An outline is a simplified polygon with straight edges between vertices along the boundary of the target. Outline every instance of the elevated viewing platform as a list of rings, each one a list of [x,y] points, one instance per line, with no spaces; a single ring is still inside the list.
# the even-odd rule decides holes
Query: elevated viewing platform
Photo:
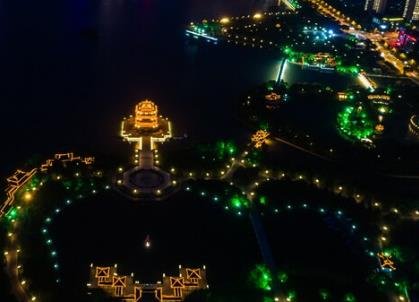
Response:
[[[170,176],[168,172],[163,171],[154,165],[154,154],[157,150],[157,143],[162,143],[172,137],[171,124],[169,120],[158,114],[158,106],[150,100],[145,100],[140,102],[135,106],[134,115],[124,119],[121,124],[121,137],[128,142],[135,144],[135,148],[136,166],[122,173],[118,177],[117,184],[124,187],[124,192],[128,192],[132,198],[137,199],[146,196],[160,195],[164,190],[170,186]]]
[[[148,100],[144,100],[137,104],[135,108],[135,115],[132,115],[128,118],[124,118],[121,125],[121,136],[127,141],[136,143],[136,149],[143,150],[152,150],[156,148],[155,144],[158,142],[162,142],[172,137],[171,128],[171,124],[169,120],[158,114],[158,107],[152,102]]]

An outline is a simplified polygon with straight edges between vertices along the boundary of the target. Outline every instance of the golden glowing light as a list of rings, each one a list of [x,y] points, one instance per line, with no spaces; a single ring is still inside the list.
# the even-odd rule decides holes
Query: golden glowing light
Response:
[[[220,21],[221,24],[228,24],[230,21],[231,20],[227,17],[223,17]]]
[[[172,136],[171,124],[169,120],[158,114],[158,106],[153,102],[147,99],[140,102],[135,106],[134,115],[130,115],[129,119],[125,118],[121,121],[120,136],[130,143],[135,143],[135,150],[136,154],[134,163],[141,165],[142,161],[140,159],[141,155],[139,152],[143,150],[155,150],[156,146],[156,143],[160,143],[165,141]],[[155,152],[154,157],[157,158],[157,152]],[[158,164],[158,161],[154,162]]]
[[[117,298],[124,301],[142,301],[143,292],[153,292],[158,301],[164,302],[177,301],[184,301],[189,294],[196,290],[202,290],[208,288],[206,277],[206,269],[204,265],[202,268],[185,268],[179,265],[179,272],[178,276],[168,276],[163,272],[163,280],[152,284],[147,284],[134,280],[134,274],[126,275],[119,275],[117,271],[117,265],[110,267],[95,267],[91,264],[90,269],[90,282],[86,284],[90,288],[100,288],[113,297]]]
[[[345,92],[338,92],[337,95],[338,93],[338,98],[340,101],[344,101],[348,99],[348,94]]]
[[[270,135],[270,133],[265,130],[258,130],[257,132],[252,135],[251,140],[255,145],[256,148],[261,148],[266,141],[267,139]]]
[[[262,18],[262,14],[261,13],[257,13],[253,15],[253,19],[256,19],[257,20]]]
[[[375,94],[371,94],[367,96],[368,100],[377,100],[390,101],[390,99],[391,99],[389,95],[381,95]]]
[[[31,201],[33,197],[31,193],[30,192],[26,192],[23,197],[25,201]]]
[[[391,256],[387,255],[384,253],[378,253],[377,256],[378,256],[380,261],[380,265],[382,269],[387,269],[396,270],[396,268],[394,264],[394,261],[392,261]]]
[[[139,102],[135,108],[135,127],[138,128],[157,128],[158,126],[158,107],[153,102],[148,100],[144,100],[144,101]]]
[[[380,124],[378,124],[375,126],[375,130],[380,133],[384,131],[384,125]]]
[[[266,100],[274,102],[275,101],[279,101],[281,99],[281,95],[278,94],[274,92],[270,92],[272,93],[265,95],[265,98]]]

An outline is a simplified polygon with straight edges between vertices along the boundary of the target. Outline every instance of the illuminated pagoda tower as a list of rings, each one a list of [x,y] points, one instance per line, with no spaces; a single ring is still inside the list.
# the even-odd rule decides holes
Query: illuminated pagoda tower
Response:
[[[135,128],[157,128],[159,124],[158,121],[158,107],[152,102],[148,100],[144,100],[146,101],[142,101],[136,105],[135,110]]]
[[[121,135],[127,142],[133,142],[137,144],[136,149],[141,150],[154,150],[156,142],[163,142],[172,136],[171,129],[171,125],[167,118],[158,115],[158,106],[150,100],[145,100],[138,103],[135,107],[135,115],[123,120],[121,126]]]
[[[170,185],[170,175],[155,166],[154,158],[156,151],[156,143],[161,143],[172,137],[171,124],[169,120],[158,114],[158,106],[150,100],[142,100],[135,107],[134,114],[128,118],[124,118],[121,124],[121,137],[130,143],[135,143],[135,160],[136,166],[128,171],[123,171],[121,177],[118,177],[117,183],[126,189],[137,198],[142,194],[159,194]]]

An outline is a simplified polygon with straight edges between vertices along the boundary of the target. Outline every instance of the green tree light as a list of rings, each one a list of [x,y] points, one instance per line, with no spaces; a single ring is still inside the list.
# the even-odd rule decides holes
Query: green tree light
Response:
[[[267,203],[267,197],[265,196],[260,196],[259,201],[260,204],[262,205],[266,205]]]
[[[278,278],[281,284],[282,283],[286,283],[288,279],[288,274],[285,272],[279,272],[278,274]]]
[[[330,299],[330,295],[328,291],[324,289],[321,289],[319,292],[319,293],[321,300],[326,301]]]
[[[291,292],[290,290],[287,294],[286,302],[287,301],[296,301],[296,297],[297,297],[296,291],[292,290]]]
[[[272,287],[272,275],[269,269],[263,264],[259,264],[261,265],[256,265],[256,266],[250,273],[249,278],[251,282],[256,288],[261,289],[265,291],[271,291]]]
[[[15,208],[13,208],[8,212],[7,217],[10,220],[15,220],[18,216],[18,210]]]
[[[232,208],[241,209],[241,208],[245,208],[249,207],[249,200],[246,198],[242,196],[235,194],[229,201],[229,203]]]
[[[344,300],[342,301],[347,302],[356,302],[356,300],[355,296],[351,293],[347,293],[346,295],[345,293]]]
[[[361,105],[357,106],[347,106],[339,113],[337,118],[338,126],[341,132],[350,138],[356,139],[358,140],[370,138],[374,131],[373,124],[366,109]]]

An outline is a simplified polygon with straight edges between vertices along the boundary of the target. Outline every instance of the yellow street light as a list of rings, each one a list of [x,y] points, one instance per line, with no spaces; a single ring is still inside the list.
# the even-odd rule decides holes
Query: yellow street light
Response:
[[[222,19],[221,17],[220,23],[223,24],[228,24],[230,21],[231,20],[227,17],[223,17]]]

